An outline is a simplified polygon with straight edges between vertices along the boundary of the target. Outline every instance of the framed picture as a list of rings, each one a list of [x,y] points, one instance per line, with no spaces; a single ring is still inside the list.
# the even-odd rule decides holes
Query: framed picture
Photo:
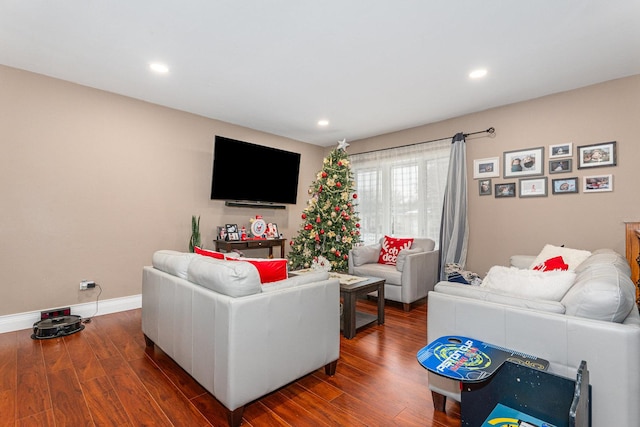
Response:
[[[515,197],[515,182],[511,183],[507,183],[495,184],[495,198]]]
[[[604,175],[587,176],[583,177],[583,193],[604,192],[613,191],[612,174]]]
[[[227,233],[226,232],[226,227],[218,226],[217,229],[217,239],[220,240],[226,240]]]
[[[478,159],[474,160],[474,173],[473,175],[474,179],[488,178],[493,177],[499,177],[499,158],[497,157],[492,158]]]
[[[544,171],[544,147],[539,147],[522,150],[504,152],[504,178],[542,175]]]
[[[549,174],[563,173],[572,171],[572,159],[564,159],[560,160],[549,160]]]
[[[480,180],[479,181],[479,195],[482,196],[487,195],[491,195],[492,193],[491,183],[491,179],[482,179]]]
[[[226,241],[227,240],[233,241],[237,240],[240,240],[240,238],[237,224],[227,224],[225,225],[227,237]]]
[[[271,222],[267,224],[266,233],[266,235],[268,239],[275,239],[279,238],[278,227],[277,229],[277,224]]]
[[[525,179],[519,179],[519,197],[545,197],[548,195],[547,188],[547,177],[539,177],[541,178]]]
[[[578,146],[578,169],[595,167],[616,166],[616,141],[582,146]]]
[[[571,177],[573,178],[555,179],[552,180],[552,194],[557,194],[578,193],[578,177]]]
[[[572,148],[573,143],[563,143],[565,144],[549,145],[549,159],[553,158],[570,157],[573,155]]]

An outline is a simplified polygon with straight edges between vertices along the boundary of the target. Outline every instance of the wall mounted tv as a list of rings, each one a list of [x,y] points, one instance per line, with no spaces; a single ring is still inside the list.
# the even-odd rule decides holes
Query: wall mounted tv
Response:
[[[299,174],[300,154],[279,149],[236,140],[216,135],[214,149],[211,194],[211,200],[225,200],[229,206],[251,206],[251,204],[263,204],[267,207],[279,208],[269,204],[296,204]]]

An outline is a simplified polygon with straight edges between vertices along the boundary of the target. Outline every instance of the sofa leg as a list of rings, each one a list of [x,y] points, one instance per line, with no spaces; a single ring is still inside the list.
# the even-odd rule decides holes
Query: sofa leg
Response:
[[[232,411],[230,410],[227,411],[227,416],[229,427],[237,427],[241,425],[244,408],[244,406],[242,406]]]
[[[325,374],[329,376],[331,376],[335,375],[338,361],[336,360],[337,361],[330,362],[330,363],[325,365]]]
[[[432,401],[433,399],[434,410],[441,412],[445,412],[446,400],[446,396],[445,396],[434,391],[432,391]]]
[[[147,347],[151,347],[154,346],[154,342],[145,334],[144,335],[145,343]]]
[[[405,312],[409,312],[411,309],[411,304],[409,303],[403,303],[403,308]]]

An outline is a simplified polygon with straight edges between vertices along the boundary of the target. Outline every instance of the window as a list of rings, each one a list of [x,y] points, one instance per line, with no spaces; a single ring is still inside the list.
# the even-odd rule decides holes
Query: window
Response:
[[[362,238],[365,244],[375,243],[386,234],[401,237],[412,236],[429,237],[438,243],[445,187],[447,178],[451,139],[437,141],[359,154],[350,155],[350,159],[358,200],[357,210],[360,217]]]

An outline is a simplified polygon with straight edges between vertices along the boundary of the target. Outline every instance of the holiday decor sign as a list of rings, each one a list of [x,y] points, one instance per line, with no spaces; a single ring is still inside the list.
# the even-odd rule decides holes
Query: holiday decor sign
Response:
[[[357,194],[354,193],[354,186],[353,175],[346,150],[347,144],[345,139],[338,142],[338,147],[331,151],[323,161],[323,167],[317,174],[308,191],[310,198],[301,215],[302,223],[297,235],[290,241],[291,250],[288,255],[290,270],[294,270],[310,268],[319,259],[327,259],[333,271],[348,271],[348,253],[353,246],[361,241],[359,219],[356,209]]]

